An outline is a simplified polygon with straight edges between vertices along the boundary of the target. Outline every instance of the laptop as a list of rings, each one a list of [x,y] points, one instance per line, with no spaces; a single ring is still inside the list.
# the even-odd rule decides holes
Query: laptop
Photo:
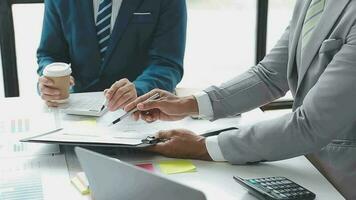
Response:
[[[135,166],[125,163],[117,159],[106,156],[80,147],[76,147],[75,151],[82,168],[86,175],[89,182],[92,197],[96,200],[164,200],[206,200],[206,196],[200,191],[190,187],[173,181]]]

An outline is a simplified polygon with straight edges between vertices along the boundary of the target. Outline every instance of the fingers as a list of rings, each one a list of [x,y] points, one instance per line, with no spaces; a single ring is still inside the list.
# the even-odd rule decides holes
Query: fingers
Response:
[[[70,76],[70,86],[74,86],[75,84],[75,80],[73,76]]]
[[[110,89],[107,90],[106,95],[109,100],[113,97],[117,90],[128,83],[130,81],[127,79],[122,79],[120,80],[115,82],[110,88]]]
[[[140,113],[138,112],[136,112],[132,114],[132,118],[134,121],[138,121],[140,117]]]
[[[146,111],[154,109],[160,109],[164,108],[166,104],[165,101],[159,100],[151,100],[153,101],[144,102],[137,104],[137,106],[138,110],[142,111]]]
[[[51,80],[43,76],[42,75],[39,79],[39,83],[40,85],[49,86],[49,87],[54,85],[54,82]]]
[[[115,109],[122,108],[128,104],[128,103],[133,101],[133,100],[137,98],[137,94],[134,85],[133,88],[128,91],[127,93],[123,94],[119,100],[118,100],[116,104],[116,108],[113,109]]]
[[[170,139],[175,136],[180,135],[180,130],[170,130],[166,131],[160,131],[156,134],[156,138],[157,137],[161,139]]]
[[[55,88],[51,88],[43,85],[41,86],[40,87],[41,94],[43,94],[53,96],[59,96],[60,94],[60,90]]]
[[[58,107],[59,105],[59,104],[54,102],[48,101],[45,102],[48,107]]]
[[[155,110],[152,110],[148,112],[138,112],[141,114],[139,115],[141,119],[149,123],[159,120],[160,118],[161,112],[157,109],[153,109]]]
[[[204,137],[197,135],[189,130],[181,129],[166,131],[162,131],[157,134],[160,139],[165,139],[165,141],[157,144],[147,149],[147,150],[162,154],[163,155],[168,157],[183,158],[195,159],[208,160],[212,160],[208,152],[206,145],[206,141]]]
[[[55,100],[61,99],[60,98],[60,90],[56,89],[57,88],[52,88],[52,87],[54,84],[52,80],[48,79],[45,77],[40,77],[39,80],[39,87],[41,95],[41,98],[46,101]]]
[[[55,100],[61,99],[60,98],[60,90],[53,88],[48,87],[44,85],[40,85],[41,98],[46,101]]]
[[[51,95],[41,94],[41,98],[46,101],[59,100],[62,98],[58,95]]]
[[[169,148],[169,141],[165,142],[159,143],[153,146],[147,147],[146,150],[156,153],[165,154],[166,149]]]
[[[137,104],[138,104],[145,101],[155,94],[158,93],[159,93],[160,89],[155,89],[137,98],[132,102],[125,106],[124,110],[127,112],[135,108],[136,108]]]
[[[175,153],[179,153],[180,152],[175,152],[175,147],[177,144],[178,139],[181,135],[181,133],[185,130],[176,129],[178,130],[175,130],[161,131],[156,134],[156,137],[162,139],[166,139],[166,141],[165,142],[161,142],[147,149],[147,150],[164,155],[170,157],[174,157],[176,156]]]
[[[125,106],[130,102],[137,98],[137,94],[136,90],[135,85],[126,79],[122,79],[114,84],[110,89],[104,92],[106,96],[109,100],[108,108],[112,111],[116,110]]]
[[[105,89],[104,91],[104,95],[106,98],[107,95],[107,91],[108,93],[109,89]]]

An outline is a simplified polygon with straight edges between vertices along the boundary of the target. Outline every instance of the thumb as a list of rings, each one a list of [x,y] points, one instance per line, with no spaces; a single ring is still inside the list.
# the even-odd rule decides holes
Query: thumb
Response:
[[[75,85],[75,80],[73,76],[70,76],[70,85],[73,86]]]
[[[145,150],[148,151],[156,153],[162,153],[162,151],[166,148],[167,144],[165,143],[160,143],[156,144],[152,146],[146,147]]]
[[[162,103],[158,101],[154,101],[154,100],[152,101],[139,103],[137,106],[138,110],[142,111],[146,111],[154,109],[159,109],[160,111],[162,107]]]

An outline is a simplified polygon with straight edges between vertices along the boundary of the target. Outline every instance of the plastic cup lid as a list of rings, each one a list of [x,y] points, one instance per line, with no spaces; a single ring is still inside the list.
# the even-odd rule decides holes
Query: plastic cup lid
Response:
[[[50,77],[58,77],[70,75],[72,72],[70,65],[66,63],[56,62],[57,63],[52,63],[46,66],[43,72],[44,75]]]

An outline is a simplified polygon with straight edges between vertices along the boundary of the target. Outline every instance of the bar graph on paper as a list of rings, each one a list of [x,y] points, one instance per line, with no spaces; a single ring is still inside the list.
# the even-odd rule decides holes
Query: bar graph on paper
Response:
[[[0,168],[0,177],[2,181],[0,183],[0,200],[18,200],[27,199],[42,200],[43,198],[42,182],[41,173],[41,169],[48,167],[49,163],[49,158],[44,157],[44,159],[40,158],[18,159],[7,158],[9,159],[3,159],[4,163]]]
[[[32,157],[10,158],[5,158],[1,159],[0,172],[0,200],[42,200],[46,196],[44,191],[48,191],[50,189],[46,183],[52,182],[57,180],[59,184],[63,184],[63,180],[59,180],[58,181],[58,177],[66,177],[67,174],[65,158],[64,155],[58,155],[54,156],[40,156]],[[68,181],[67,178],[64,178],[65,181]],[[48,197],[49,200],[54,198]]]
[[[28,173],[30,174],[26,174],[19,176],[8,178],[0,183],[0,199],[3,200],[22,200],[26,199],[37,200],[42,200],[43,198],[43,191],[41,177],[40,173]]]
[[[38,144],[24,143],[18,141],[22,138],[27,137],[33,132],[37,133],[39,128],[44,127],[49,124],[45,122],[41,123],[42,119],[40,120],[34,121],[27,117],[14,117],[9,119],[0,119],[0,157],[16,156],[21,156],[39,154],[44,154],[59,153],[59,149],[58,145],[50,145]],[[45,121],[45,119],[42,120]]]
[[[16,134],[27,133],[31,131],[30,126],[31,123],[29,118],[19,118],[17,119],[12,119],[5,121],[0,121],[0,134]]]

